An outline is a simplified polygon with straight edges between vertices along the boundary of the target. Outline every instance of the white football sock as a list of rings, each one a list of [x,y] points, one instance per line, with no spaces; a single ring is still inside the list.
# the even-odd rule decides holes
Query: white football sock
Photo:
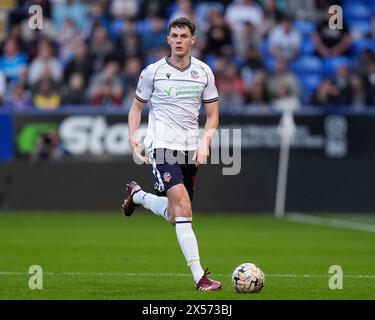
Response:
[[[176,217],[175,219],[176,223],[175,225],[177,237],[179,243],[188,265],[190,268],[194,278],[195,284],[200,280],[204,273],[203,267],[201,267],[197,241],[194,232],[192,228],[192,218]]]
[[[153,194],[144,192],[145,191],[141,190],[137,192],[136,192],[133,197],[133,201],[134,203],[143,205],[146,209],[150,210],[155,214],[164,218],[167,220],[168,219],[167,215],[168,199],[167,197],[159,197]]]

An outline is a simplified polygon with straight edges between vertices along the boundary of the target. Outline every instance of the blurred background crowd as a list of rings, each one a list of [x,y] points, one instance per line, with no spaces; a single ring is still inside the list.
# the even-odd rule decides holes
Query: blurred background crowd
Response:
[[[2,0],[0,6],[0,109],[21,111],[35,109],[54,110],[68,106],[79,106],[84,105],[101,109],[128,109],[133,98],[139,74],[144,67],[169,54],[169,49],[166,40],[168,23],[177,17],[186,16],[195,22],[197,42],[192,54],[207,63],[214,70],[222,109],[233,110],[249,108],[271,109],[279,98],[294,98],[301,108],[305,106],[339,106],[361,110],[375,106],[375,0],[236,0],[232,1],[154,0]],[[33,5],[39,5],[43,10],[43,29],[32,30],[29,25],[29,8]],[[343,29],[333,29],[329,27],[330,14],[327,9],[332,5],[340,5],[343,9]]]

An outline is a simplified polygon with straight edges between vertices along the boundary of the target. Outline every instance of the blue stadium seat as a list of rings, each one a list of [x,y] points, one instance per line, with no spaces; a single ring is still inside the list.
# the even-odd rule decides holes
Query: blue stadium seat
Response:
[[[330,76],[335,74],[338,67],[342,65],[347,65],[350,69],[351,64],[351,60],[348,57],[344,56],[338,56],[336,57],[324,58],[324,74]]]
[[[354,54],[354,55],[358,55],[362,53],[364,50],[368,49],[375,53],[375,40],[369,39],[360,39],[353,41],[352,46],[353,47],[351,47]]]
[[[169,5],[168,3],[167,12],[167,18],[169,19],[172,15],[177,9],[178,7],[176,3],[170,3]]]
[[[215,67],[217,56],[214,54],[210,54],[206,56],[205,62],[211,69],[215,71]]]
[[[297,74],[321,74],[323,70],[323,64],[320,58],[313,56],[303,56],[297,60],[292,66],[292,70]]]
[[[260,47],[262,56],[264,60],[265,60],[271,57],[271,55],[269,51],[269,47],[268,40],[267,38],[263,38],[261,41],[261,45]]]
[[[294,26],[301,34],[304,37],[310,36],[316,29],[316,27],[315,23],[311,22],[312,21],[297,19],[299,20],[295,20],[294,25]]]
[[[319,74],[306,74],[302,75],[302,74],[298,76],[298,78],[300,82],[302,91],[301,94],[301,98],[302,102],[306,104],[310,103],[316,89],[320,83],[323,77]]]
[[[300,78],[299,79],[303,88],[307,89],[309,91],[313,91],[316,89],[320,82],[322,78],[323,77],[319,74],[307,74]]]
[[[302,41],[300,51],[301,56],[309,56],[313,54],[315,50],[314,44],[310,38],[304,38]]]
[[[365,37],[370,34],[371,30],[371,21],[368,19],[347,19],[346,21],[349,27],[350,31],[354,37],[355,38],[361,37]]]
[[[223,13],[224,11],[224,6],[222,3],[218,2],[200,2],[196,4],[195,9],[198,24],[204,29],[208,29],[209,27],[209,22],[208,15],[210,10],[217,10]]]
[[[343,7],[348,6],[359,3],[366,5],[370,4],[373,0],[343,0],[342,3],[342,5]]]
[[[222,12],[224,12],[224,5],[220,2],[198,2],[195,8],[197,16],[199,20],[203,20],[207,19],[208,15],[208,12],[213,9],[218,10]]]
[[[276,60],[271,57],[268,57],[264,58],[264,63],[268,71],[272,73],[275,72],[277,62],[276,61]]]
[[[365,3],[360,2],[356,2],[344,6],[343,9],[345,18],[350,20],[353,19],[370,19],[371,17],[371,6]]]

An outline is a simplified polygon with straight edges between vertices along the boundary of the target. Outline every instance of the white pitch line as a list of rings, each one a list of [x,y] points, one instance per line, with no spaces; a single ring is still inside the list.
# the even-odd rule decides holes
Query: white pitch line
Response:
[[[324,226],[343,229],[347,229],[366,232],[375,233],[375,225],[371,225],[359,222],[330,218],[308,215],[296,213],[288,213],[285,217],[287,220],[300,223],[316,225]]]
[[[157,277],[191,277],[191,274],[185,273],[126,273],[122,273],[88,272],[84,273],[78,272],[63,272],[59,273],[49,272],[45,272],[44,275],[59,276],[118,276],[137,277],[141,277],[145,276],[150,277],[154,276]],[[330,275],[324,275],[302,274],[266,274],[266,277],[281,278],[329,278]],[[345,275],[344,273],[343,278],[351,278],[375,279],[375,275]],[[0,271],[0,275],[28,275],[28,272],[14,272]],[[218,276],[228,277],[232,274],[215,274]]]

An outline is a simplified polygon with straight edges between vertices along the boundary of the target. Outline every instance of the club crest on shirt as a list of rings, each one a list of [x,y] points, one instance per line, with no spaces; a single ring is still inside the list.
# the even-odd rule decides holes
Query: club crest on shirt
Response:
[[[198,79],[199,77],[199,75],[197,71],[196,70],[192,70],[191,73],[191,77],[194,79]]]
[[[170,173],[169,172],[165,172],[163,176],[163,180],[165,183],[169,183],[171,181],[172,177]]]

